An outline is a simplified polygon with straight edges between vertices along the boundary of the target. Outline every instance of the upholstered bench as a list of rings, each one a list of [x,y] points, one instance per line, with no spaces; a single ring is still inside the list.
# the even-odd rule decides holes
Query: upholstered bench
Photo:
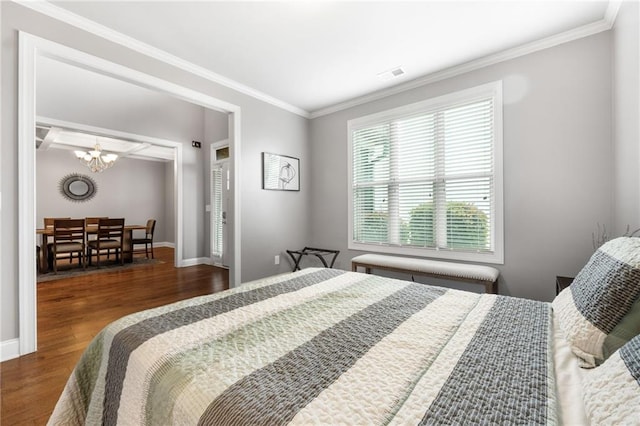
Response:
[[[497,294],[497,290],[499,271],[495,268],[488,266],[449,262],[415,258],[373,254],[365,254],[352,258],[352,270],[356,272],[358,267],[365,267],[365,273],[371,273],[371,269],[375,269],[407,273],[485,285],[485,293],[490,293]]]

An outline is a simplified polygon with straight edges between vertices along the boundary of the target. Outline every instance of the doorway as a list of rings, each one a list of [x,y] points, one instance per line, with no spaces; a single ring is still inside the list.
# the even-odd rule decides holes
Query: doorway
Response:
[[[37,351],[37,318],[35,285],[36,281],[35,188],[35,136],[36,116],[35,93],[36,60],[40,55],[55,59],[78,67],[162,93],[210,109],[229,114],[229,147],[232,154],[230,164],[231,185],[230,189],[234,220],[229,239],[233,246],[230,263],[229,282],[232,287],[241,284],[240,198],[239,194],[240,158],[240,107],[164,80],[24,32],[19,32],[19,106],[18,117],[19,199],[18,212],[21,219],[18,231],[19,240],[18,259],[19,331],[19,354],[22,355]],[[175,223],[176,243],[176,267],[184,266],[181,250],[183,241],[183,191],[181,150],[178,149],[174,168],[176,205]]]

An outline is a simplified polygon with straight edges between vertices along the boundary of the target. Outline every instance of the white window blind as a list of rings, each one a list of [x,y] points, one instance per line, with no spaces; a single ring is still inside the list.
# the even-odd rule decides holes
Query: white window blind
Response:
[[[223,253],[223,212],[222,208],[223,186],[224,179],[222,165],[218,163],[212,165],[212,171],[213,205],[212,211],[214,227],[212,249],[212,254],[215,256],[221,257]]]
[[[498,98],[499,92],[493,84],[443,97],[350,122],[350,153],[351,163],[350,214],[351,248],[406,253],[419,253],[426,256],[447,257],[501,262],[502,207],[501,148],[501,103]]]

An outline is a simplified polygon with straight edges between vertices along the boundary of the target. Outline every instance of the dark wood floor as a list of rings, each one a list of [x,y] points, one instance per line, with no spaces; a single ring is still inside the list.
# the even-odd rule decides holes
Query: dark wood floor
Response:
[[[75,364],[90,341],[105,325],[127,314],[197,296],[228,289],[228,270],[203,265],[181,268],[173,268],[173,248],[156,248],[155,256],[165,263],[142,266],[122,271],[114,271],[38,284],[37,292],[38,320],[38,352],[0,363],[1,397],[0,425],[42,425],[46,423]]]

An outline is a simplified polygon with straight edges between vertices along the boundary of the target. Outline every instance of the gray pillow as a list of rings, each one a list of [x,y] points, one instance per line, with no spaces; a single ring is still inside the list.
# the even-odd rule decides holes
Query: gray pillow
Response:
[[[640,249],[640,238],[620,237],[603,244],[592,256],[590,260],[579,273],[571,285],[560,293],[552,303],[554,312],[558,317],[560,325],[574,354],[581,358],[583,367],[591,368],[600,364],[611,354],[640,332]]]

